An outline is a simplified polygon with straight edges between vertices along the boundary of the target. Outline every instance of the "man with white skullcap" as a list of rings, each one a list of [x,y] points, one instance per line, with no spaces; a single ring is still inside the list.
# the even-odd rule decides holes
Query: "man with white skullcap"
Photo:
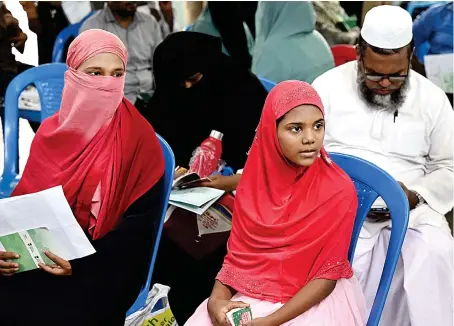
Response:
[[[444,92],[430,81],[409,68],[413,52],[412,18],[405,10],[395,6],[379,6],[370,10],[366,15],[357,47],[357,61],[344,64],[327,72],[315,80],[313,85],[320,95],[325,107],[327,121],[326,126],[325,145],[328,151],[349,154],[365,159],[377,165],[392,175],[401,185],[407,195],[411,211],[408,230],[381,320],[381,326],[453,326],[453,238],[444,215],[454,207],[453,185],[454,181],[453,166],[454,112]],[[369,310],[372,306],[383,268],[390,237],[391,224],[383,200],[377,200],[361,231],[353,264],[355,274],[363,288]]]

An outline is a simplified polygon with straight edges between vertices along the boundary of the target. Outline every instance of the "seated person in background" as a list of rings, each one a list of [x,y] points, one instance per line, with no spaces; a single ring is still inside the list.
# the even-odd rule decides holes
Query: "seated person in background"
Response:
[[[251,53],[254,46],[254,36],[247,22],[250,16],[254,16],[255,10],[248,8],[254,5],[255,1],[207,1],[205,7],[198,18],[189,30],[218,37],[222,40],[222,48],[224,53],[230,55],[237,63],[242,64],[245,68],[250,69],[251,65]],[[250,3],[249,5],[244,3]]]
[[[413,25],[413,30],[415,45],[415,49],[417,49],[423,44],[427,42],[428,44],[428,54],[453,54],[453,1],[433,5],[418,16]],[[415,55],[412,63],[415,67],[419,67],[417,71],[424,75],[425,75],[425,69],[423,65],[424,61],[424,57],[418,57]],[[450,101],[451,105],[453,105],[453,93],[448,93],[447,95]]]
[[[180,28],[177,23],[175,17],[175,13],[172,5],[172,1],[150,1],[146,2],[138,2],[138,11],[153,15],[158,22],[161,28],[162,37],[163,39],[172,33],[179,30]]]
[[[330,46],[341,44],[356,44],[360,31],[359,27],[355,26],[354,27],[350,26],[349,21],[353,19],[348,16],[342,7],[339,1],[312,1],[316,15],[316,28],[324,37]]]
[[[242,168],[246,162],[247,154],[253,141],[267,93],[257,78],[244,67],[234,63],[232,59],[222,53],[220,39],[209,35],[193,32],[179,32],[169,35],[156,49],[154,59],[156,90],[150,102],[150,108],[145,115],[156,131],[167,140],[174,152],[177,165],[187,167],[193,152],[210,134],[213,129],[224,133],[222,159],[234,169]],[[179,324],[183,324],[203,299],[209,295],[212,287],[212,281],[221,266],[226,249],[223,245],[219,250],[199,261],[195,260],[171,241],[164,231],[159,250],[158,259],[152,281],[168,285],[172,288],[170,295],[172,309]],[[213,187],[234,190],[236,186],[236,176],[230,177],[219,177]],[[185,270],[185,277],[181,277],[181,270]],[[231,187],[232,179],[235,185]]]
[[[85,21],[81,28],[81,32],[89,29],[98,28],[112,33],[119,37],[126,46],[129,54],[125,86],[125,97],[138,108],[141,112],[146,110],[150,96],[153,90],[153,83],[152,60],[154,50],[162,40],[161,28],[159,24],[153,16],[141,12],[137,12],[137,6],[136,2],[117,1],[110,1],[106,7]]]
[[[52,318],[65,321],[65,325],[124,325],[125,314],[137,297],[148,271],[150,253],[154,240],[151,236],[154,224],[160,217],[160,202],[165,162],[159,142],[153,129],[132,104],[123,97],[127,51],[121,41],[113,34],[100,30],[90,30],[79,35],[70,46],[67,61],[69,69],[66,73],[61,108],[56,114],[43,122],[32,143],[30,155],[22,177],[12,196],[27,194],[61,185],[77,220],[92,243],[97,252],[90,256],[69,262],[50,253],[45,254],[55,262],[54,266],[40,265],[41,269],[14,275],[18,267],[14,261],[15,253],[0,252],[0,306],[10,312],[1,319],[1,325],[48,324],[49,315],[41,313],[48,307],[53,307]],[[29,301],[24,314],[24,295]],[[128,268],[118,262],[126,258]]]
[[[292,79],[304,81],[311,83],[318,76],[334,67],[334,60],[329,46],[321,34],[315,30],[316,16],[311,2],[297,1],[261,1],[258,6],[256,17],[256,40],[253,55],[252,70],[257,76],[269,79],[276,82]]]
[[[222,159],[235,170],[243,167],[259,121],[261,112],[267,93],[258,78],[221,51],[221,40],[206,34],[191,32],[178,32],[169,36],[157,47],[153,61],[156,86],[156,90],[150,103],[150,109],[144,115],[154,127],[157,133],[164,137],[173,149],[178,166],[188,167],[193,151],[210,135],[211,129],[224,133]]]
[[[333,69],[315,80],[313,84],[320,95],[326,110],[327,126],[325,144],[328,151],[350,154],[367,160],[377,165],[392,175],[400,183],[408,198],[411,211],[408,230],[381,320],[382,325],[447,326],[453,324],[453,239],[447,222],[444,216],[453,206],[453,170],[454,112],[444,92],[428,80],[410,69],[410,60],[413,53],[412,30],[412,20],[408,12],[398,6],[379,6],[370,10],[365,18],[358,47],[358,60]],[[368,310],[372,306],[385,260],[391,229],[391,220],[379,221],[368,219],[363,226],[357,246],[353,267],[365,293]],[[382,24],[391,20],[394,24]]]
[[[364,299],[347,257],[357,206],[357,197],[354,185],[347,175],[332,162],[323,148],[324,128],[323,106],[318,95],[309,84],[299,81],[286,81],[276,86],[267,98],[259,127],[237,193],[231,233],[228,243],[228,253],[218,275],[210,298],[204,301],[185,325],[190,326],[227,325],[226,313],[235,308],[250,306],[254,320],[244,325],[309,325],[364,326],[366,320]]]
[[[441,2],[443,3],[433,5],[417,17],[413,25],[413,29],[415,48],[417,48],[423,43],[428,42],[430,47],[427,54],[438,54],[453,53],[453,1],[448,2]],[[422,61],[423,61],[423,58],[417,58]]]

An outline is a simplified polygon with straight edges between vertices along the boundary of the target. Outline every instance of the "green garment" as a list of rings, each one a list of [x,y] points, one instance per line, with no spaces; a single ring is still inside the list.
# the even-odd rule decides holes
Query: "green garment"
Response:
[[[329,46],[321,34],[315,30],[316,17],[311,2],[301,1],[260,1],[256,14],[256,37],[253,55],[252,70],[256,75],[278,83],[285,80],[299,80],[311,83],[319,76],[334,67],[334,60]]]

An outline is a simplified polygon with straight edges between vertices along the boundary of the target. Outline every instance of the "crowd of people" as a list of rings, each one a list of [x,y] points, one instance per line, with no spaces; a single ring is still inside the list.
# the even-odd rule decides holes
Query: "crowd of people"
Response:
[[[380,325],[451,326],[454,318],[453,285],[453,237],[445,216],[454,206],[454,172],[453,168],[454,112],[447,93],[411,68],[422,61],[415,57],[415,47],[428,42],[430,54],[452,53],[452,2],[434,5],[415,20],[400,6],[379,5],[369,10],[361,22],[348,15],[338,2],[208,2],[189,31],[179,31],[170,2],[109,2],[83,23],[80,34],[67,49],[65,82],[60,110],[37,129],[25,170],[12,196],[28,194],[62,184],[67,201],[97,253],[71,262],[47,252],[54,265],[40,265],[40,270],[18,274],[17,253],[0,251],[0,305],[7,313],[1,319],[1,325],[20,325],[49,321],[44,307],[52,307],[52,317],[69,325],[123,325],[126,312],[135,300],[145,277],[153,243],[150,230],[159,222],[164,160],[156,132],[171,145],[178,166],[187,167],[195,148],[215,129],[224,135],[222,160],[239,173],[214,176],[202,185],[236,193],[229,241],[197,260],[174,241],[169,229],[164,228],[152,281],[170,286],[170,306],[179,324],[191,326],[229,326],[226,315],[231,309],[250,307],[254,318],[247,326],[286,325],[365,325],[378,288],[390,237],[391,219],[384,203],[376,202],[382,209],[370,213],[361,230],[354,258],[350,263],[347,256],[358,202],[353,182],[329,157],[330,151],[358,156],[381,167],[399,182],[410,206],[410,221]],[[5,48],[22,48],[27,39],[4,6],[0,6],[1,97],[10,81],[24,69]],[[23,3],[38,40],[50,37],[44,32],[45,24],[53,24],[52,30],[64,28],[68,23],[58,3],[39,3],[38,7]],[[356,60],[335,67],[330,46],[337,44],[356,45]],[[39,64],[49,62],[49,43],[39,42]],[[258,76],[278,83],[268,94]],[[34,302],[23,314],[24,295]],[[227,20],[226,10],[236,15]]]

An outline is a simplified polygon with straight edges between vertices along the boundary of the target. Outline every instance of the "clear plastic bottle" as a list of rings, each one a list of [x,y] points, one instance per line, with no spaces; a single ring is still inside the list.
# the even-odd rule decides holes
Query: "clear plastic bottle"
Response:
[[[193,172],[198,174],[200,178],[204,178],[209,176],[218,170],[218,166],[222,155],[222,143],[223,133],[213,130],[208,138],[202,142],[202,143],[194,152],[189,165],[189,173]]]

